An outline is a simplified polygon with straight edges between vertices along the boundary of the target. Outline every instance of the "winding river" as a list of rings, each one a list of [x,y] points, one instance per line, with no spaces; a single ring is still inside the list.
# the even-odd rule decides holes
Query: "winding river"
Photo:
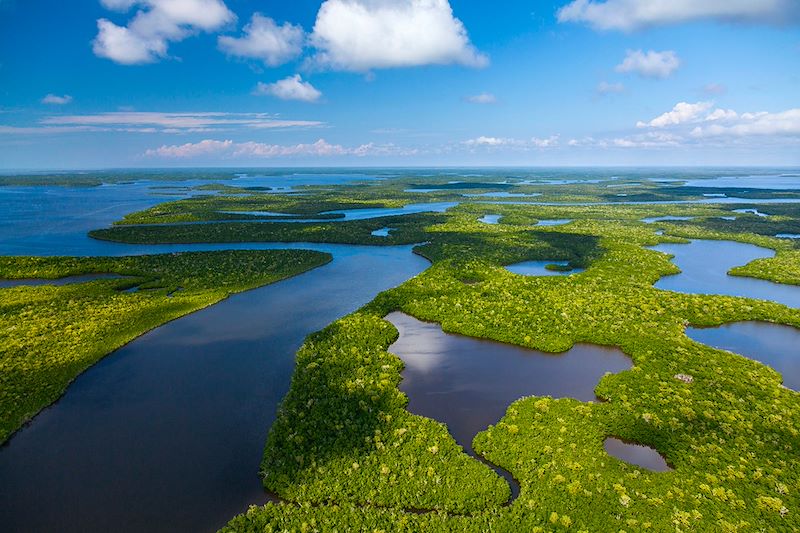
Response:
[[[370,301],[376,294],[401,283],[426,269],[428,262],[412,253],[412,247],[375,247],[294,243],[290,244],[155,246],[129,246],[90,240],[83,230],[102,226],[128,212],[155,203],[135,187],[120,187],[106,200],[104,188],[47,190],[33,186],[26,191],[29,201],[42,208],[52,196],[60,199],[41,212],[40,229],[25,226],[31,222],[26,216],[15,220],[9,210],[0,215],[0,255],[123,255],[221,249],[312,249],[332,253],[335,259],[327,265],[294,278],[234,296],[218,304],[157,328],[119,349],[79,376],[61,399],[16,434],[0,450],[0,523],[5,531],[48,532],[165,531],[214,531],[251,504],[264,503],[267,498],[257,473],[267,433],[293,373],[294,355],[306,336]],[[47,215],[53,215],[53,225],[47,225]]]

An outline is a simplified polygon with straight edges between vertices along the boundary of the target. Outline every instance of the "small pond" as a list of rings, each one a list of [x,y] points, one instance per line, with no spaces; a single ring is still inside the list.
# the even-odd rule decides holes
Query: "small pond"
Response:
[[[570,219],[553,219],[551,220],[539,220],[535,226],[544,227],[551,227],[565,225],[570,223],[573,221]]]
[[[800,334],[800,330],[789,326],[762,322],[749,322],[727,324],[716,328],[687,328],[686,335],[696,341],[720,349],[736,353],[765,364],[782,374],[785,386],[796,391],[800,391]]]
[[[515,264],[506,267],[506,269],[513,273],[528,276],[566,276],[580,273],[585,271],[585,269],[575,268],[570,268],[568,261],[548,261],[528,261]],[[557,268],[552,268],[553,265]],[[546,267],[551,266],[551,268]]]
[[[482,217],[478,219],[478,221],[487,224],[494,225],[499,223],[499,221],[502,217],[502,215],[490,214],[489,215],[485,215]]]
[[[372,236],[383,237],[389,237],[389,236],[392,230],[393,232],[395,228],[384,227],[384,228],[379,229],[372,232],[371,233]]]
[[[740,214],[752,214],[761,217],[765,218],[770,217],[770,215],[759,211],[758,209],[753,208],[751,209],[738,209],[733,211]]]
[[[662,216],[658,217],[654,217],[646,218],[642,219],[642,222],[649,224],[660,222],[677,221],[685,221],[692,220],[696,217],[667,216]]]
[[[604,443],[604,448],[608,454],[628,463],[656,472],[667,472],[672,470],[662,455],[656,450],[650,447],[634,443],[627,442],[613,437],[608,437]]]
[[[532,395],[575,398],[581,401],[595,401],[594,389],[605,374],[624,371],[631,367],[631,360],[619,349],[579,343],[563,354],[552,354],[501,343],[458,335],[444,333],[439,324],[423,322],[403,313],[396,312],[385,317],[400,331],[399,339],[388,349],[404,361],[405,367],[400,388],[409,398],[409,411],[445,423],[456,441],[469,451],[473,439],[477,433],[496,423],[504,416],[509,405],[520,398]]]

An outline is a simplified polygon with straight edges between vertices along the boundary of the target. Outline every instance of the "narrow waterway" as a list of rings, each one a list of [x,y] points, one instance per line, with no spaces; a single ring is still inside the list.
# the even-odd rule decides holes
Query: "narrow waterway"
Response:
[[[81,375],[58,403],[45,410],[0,449],[0,524],[9,532],[213,531],[250,505],[267,501],[257,473],[267,432],[273,421],[277,405],[288,389],[294,365],[294,355],[306,336],[367,303],[379,292],[399,284],[425,269],[428,263],[406,247],[319,246],[313,248],[334,253],[333,263],[289,280],[232,297],[223,302],[163,326],[131,342]]]

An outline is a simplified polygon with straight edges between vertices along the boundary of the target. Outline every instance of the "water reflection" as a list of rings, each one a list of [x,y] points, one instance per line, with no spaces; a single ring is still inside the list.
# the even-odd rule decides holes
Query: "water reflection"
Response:
[[[12,280],[4,279],[0,279],[0,288],[9,288],[23,286],[39,286],[46,285],[59,286],[82,283],[101,280],[120,279],[124,276],[116,274],[89,274],[85,275],[73,276],[55,279],[16,279]]]
[[[520,398],[531,395],[575,398],[582,401],[595,400],[594,388],[605,373],[622,371],[631,368],[631,360],[618,349],[580,343],[564,354],[550,354],[507,344],[444,333],[438,324],[426,323],[396,311],[386,317],[400,331],[400,338],[388,349],[406,363],[400,389],[409,396],[409,411],[446,423],[456,441],[470,451],[474,435],[500,420],[510,404]]]
[[[661,244],[652,249],[675,256],[672,262],[682,270],[680,274],[664,277],[656,283],[655,287],[660,289],[693,294],[713,294],[735,296],[774,301],[792,307],[800,307],[800,286],[780,284],[758,279],[727,275],[732,268],[745,265],[757,259],[774,257],[774,251],[748,244],[726,241],[695,240],[688,244]]]
[[[389,237],[389,236],[392,230],[393,232],[395,228],[384,227],[384,228],[379,229],[372,232],[371,233],[372,236],[383,237]]]
[[[267,499],[257,473],[267,432],[275,417],[277,405],[288,389],[294,365],[294,355],[306,336],[367,303],[379,292],[395,286],[425,269],[429,263],[411,252],[411,247],[313,246],[334,252],[333,263],[280,283],[234,296],[221,303],[165,325],[131,342],[79,376],[60,401],[44,411],[0,449],[0,529],[6,531],[45,532],[137,532],[214,531],[251,504],[263,504]]]
[[[586,269],[575,268],[571,268],[568,261],[528,261],[507,266],[506,269],[513,273],[528,276],[545,276],[549,277],[556,276],[564,276],[581,273]]]
[[[696,341],[720,349],[730,351],[758,361],[771,367],[782,374],[785,386],[796,391],[800,391],[800,336],[800,330],[789,326],[760,322],[739,322],[721,326],[717,328],[687,328],[686,335]]]
[[[638,444],[626,442],[616,438],[610,437],[605,440],[604,444],[604,448],[608,454],[626,462],[656,472],[667,472],[672,470],[672,469],[658,451],[650,447]]]
[[[502,217],[502,215],[492,214],[488,214],[478,219],[478,221],[487,224],[494,225],[499,223],[499,221]]]

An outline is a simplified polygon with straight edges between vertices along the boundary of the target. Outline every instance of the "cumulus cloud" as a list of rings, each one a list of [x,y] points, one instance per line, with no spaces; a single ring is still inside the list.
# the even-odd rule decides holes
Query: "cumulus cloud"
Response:
[[[645,52],[641,50],[629,50],[623,62],[616,66],[615,71],[622,73],[635,73],[644,78],[667,78],[676,70],[680,67],[681,62],[677,55],[674,51],[667,51],[659,52],[652,50]]]
[[[697,138],[726,136],[737,137],[760,136],[788,136],[795,137],[800,136],[800,109],[796,108],[776,113],[763,112],[739,114],[730,110],[725,111],[714,118],[710,118],[706,121],[713,124],[697,126],[692,130],[691,135]]]
[[[268,158],[302,156],[324,157],[339,156],[347,156],[364,157],[374,155],[403,155],[410,153],[393,145],[377,145],[373,143],[364,144],[356,147],[347,147],[337,144],[332,144],[323,139],[309,144],[282,145],[262,143],[252,141],[240,143],[229,140],[220,141],[207,139],[196,143],[188,143],[181,145],[165,145],[158,148],[147,150],[144,154],[149,157],[184,159],[205,156],[212,156],[232,158]]]
[[[234,21],[236,17],[227,7],[222,0],[101,0],[104,6],[115,11],[126,11],[135,6],[141,8],[125,26],[120,26],[103,17],[97,21],[98,33],[93,42],[93,51],[97,56],[106,58],[120,64],[130,65],[154,62],[166,56],[170,42],[180,41],[199,31],[215,31]]]
[[[601,95],[613,94],[617,94],[625,92],[625,86],[621,83],[610,83],[603,81],[598,84],[596,89],[597,93]]]
[[[40,100],[43,104],[54,105],[65,105],[70,103],[73,101],[73,97],[69,95],[62,95],[48,94]]]
[[[480,94],[474,95],[466,97],[466,101],[470,103],[477,104],[493,104],[497,102],[497,98],[493,94],[487,93],[482,93]]]
[[[463,23],[455,17],[448,0],[326,0],[320,8],[310,40],[317,51],[311,62],[321,67],[358,72],[364,72],[374,69],[418,66],[434,64],[459,64],[471,67],[485,67],[488,63],[488,57],[477,50],[471,43]]]
[[[800,3],[795,0],[607,0],[574,0],[558,11],[557,17],[560,22],[584,23],[598,30],[616,30],[629,31],[647,27],[705,20],[758,24],[797,24],[800,20]]]
[[[643,128],[647,127],[660,128],[693,122],[700,120],[704,113],[713,106],[713,102],[698,102],[693,104],[685,102],[680,102],[674,106],[672,110],[661,115],[647,122],[638,122],[636,127]]]
[[[800,137],[800,109],[795,108],[779,112],[752,112],[740,113],[734,110],[714,107],[713,102],[700,102],[692,104],[681,101],[670,111],[659,116],[648,122],[640,122],[636,125],[640,128],[662,129],[669,128],[672,133],[687,133],[696,139],[711,137],[748,137],[753,136]]]
[[[267,66],[279,66],[297,58],[302,54],[305,38],[305,32],[301,26],[288,23],[279,26],[273,19],[257,13],[252,16],[251,21],[245,26],[241,37],[221,36],[217,39],[219,48],[230,56],[262,60]]]
[[[317,102],[323,94],[308,82],[303,81],[299,73],[286,78],[270,84],[259,82],[255,92],[256,95],[268,95],[285,100],[296,100],[308,102]]]

